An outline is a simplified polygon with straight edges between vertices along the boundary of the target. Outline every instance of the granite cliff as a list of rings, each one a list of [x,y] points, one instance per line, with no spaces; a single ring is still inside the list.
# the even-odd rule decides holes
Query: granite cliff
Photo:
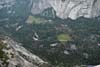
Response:
[[[100,7],[99,9],[100,5],[100,0],[20,0],[22,1],[18,0],[0,0],[0,9],[1,15],[0,15],[2,18],[4,14],[4,17],[6,13],[6,17],[13,16],[20,17],[18,16],[22,17],[26,17],[25,18],[30,14],[32,13],[34,15],[44,13],[42,14],[45,14],[44,11],[49,9],[50,12],[50,9],[48,8],[52,8],[51,11],[54,17],[54,15],[55,15],[60,18],[63,19],[65,19],[70,18],[76,20],[74,19],[78,19],[76,18],[83,16],[81,17],[89,18],[98,17],[100,14]],[[46,13],[46,14],[52,14],[47,11],[46,12]],[[3,10],[3,14],[2,12]]]
[[[58,17],[64,19],[70,18],[73,19],[77,19],[77,18],[82,16],[86,18],[90,18],[97,17],[100,15],[100,7],[99,9],[100,3],[99,5],[100,1],[98,0],[39,0],[37,1],[33,1],[33,5],[32,10],[31,9],[32,14],[36,14],[40,13],[46,9],[51,7],[55,10],[57,18]]]

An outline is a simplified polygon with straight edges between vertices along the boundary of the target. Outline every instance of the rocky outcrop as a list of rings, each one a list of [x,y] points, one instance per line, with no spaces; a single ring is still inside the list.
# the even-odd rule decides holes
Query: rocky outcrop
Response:
[[[6,66],[2,65],[2,62],[0,62],[0,67],[43,67],[41,66],[49,67],[48,63],[44,61],[37,56],[31,53],[23,47],[22,47],[20,43],[15,42],[15,41],[8,37],[4,37],[6,38],[3,40],[2,39],[2,43],[5,43],[2,45],[6,46],[5,50],[4,48],[3,51],[8,58],[8,60],[7,58],[5,65],[7,62],[7,65]]]
[[[98,0],[38,0],[37,2],[33,2],[33,6],[31,11],[33,14],[37,14],[43,12],[41,11],[45,11],[43,10],[51,7],[56,11],[56,15],[61,18],[63,19],[67,19],[68,17],[72,19],[77,19],[77,18],[82,16],[86,18],[90,18],[99,16],[100,14],[100,7],[99,9],[100,3],[99,5],[100,1]]]

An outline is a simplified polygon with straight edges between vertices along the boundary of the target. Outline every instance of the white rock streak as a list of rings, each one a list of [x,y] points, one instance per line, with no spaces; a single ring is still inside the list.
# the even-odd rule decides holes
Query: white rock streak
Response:
[[[96,67],[100,67],[100,65],[96,65],[98,66],[93,66]]]

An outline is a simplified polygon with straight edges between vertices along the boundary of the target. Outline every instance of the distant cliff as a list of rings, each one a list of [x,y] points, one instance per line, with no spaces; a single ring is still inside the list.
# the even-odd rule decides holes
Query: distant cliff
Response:
[[[66,18],[77,19],[79,17],[84,16],[82,17],[89,18],[98,17],[100,14],[100,0],[0,0],[0,18],[8,17],[12,17],[15,18],[13,17],[23,18],[23,17],[25,18],[30,14],[32,13],[33,15],[36,14],[42,14],[43,16],[46,15],[46,17],[50,15],[51,18],[51,16],[55,17],[56,16],[62,19],[68,19]],[[51,10],[49,9],[52,8]],[[52,12],[49,12],[50,11]]]
[[[31,9],[32,14],[38,14],[45,10],[46,9],[50,8],[51,7],[55,10],[56,14],[57,17],[58,15],[58,17],[63,19],[67,19],[68,17],[72,19],[77,19],[77,18],[82,16],[86,18],[91,18],[96,17],[100,15],[100,7],[99,9],[100,5],[100,0],[39,0],[35,1],[33,0],[33,4],[32,11]]]

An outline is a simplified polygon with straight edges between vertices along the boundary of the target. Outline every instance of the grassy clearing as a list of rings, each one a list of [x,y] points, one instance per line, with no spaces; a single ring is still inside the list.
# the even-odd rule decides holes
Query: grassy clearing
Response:
[[[26,22],[32,24],[38,24],[43,23],[48,21],[43,18],[33,16],[29,16]]]
[[[65,40],[65,42],[70,41],[72,40],[71,36],[68,34],[61,34],[57,36],[57,38],[60,42],[64,42]]]

